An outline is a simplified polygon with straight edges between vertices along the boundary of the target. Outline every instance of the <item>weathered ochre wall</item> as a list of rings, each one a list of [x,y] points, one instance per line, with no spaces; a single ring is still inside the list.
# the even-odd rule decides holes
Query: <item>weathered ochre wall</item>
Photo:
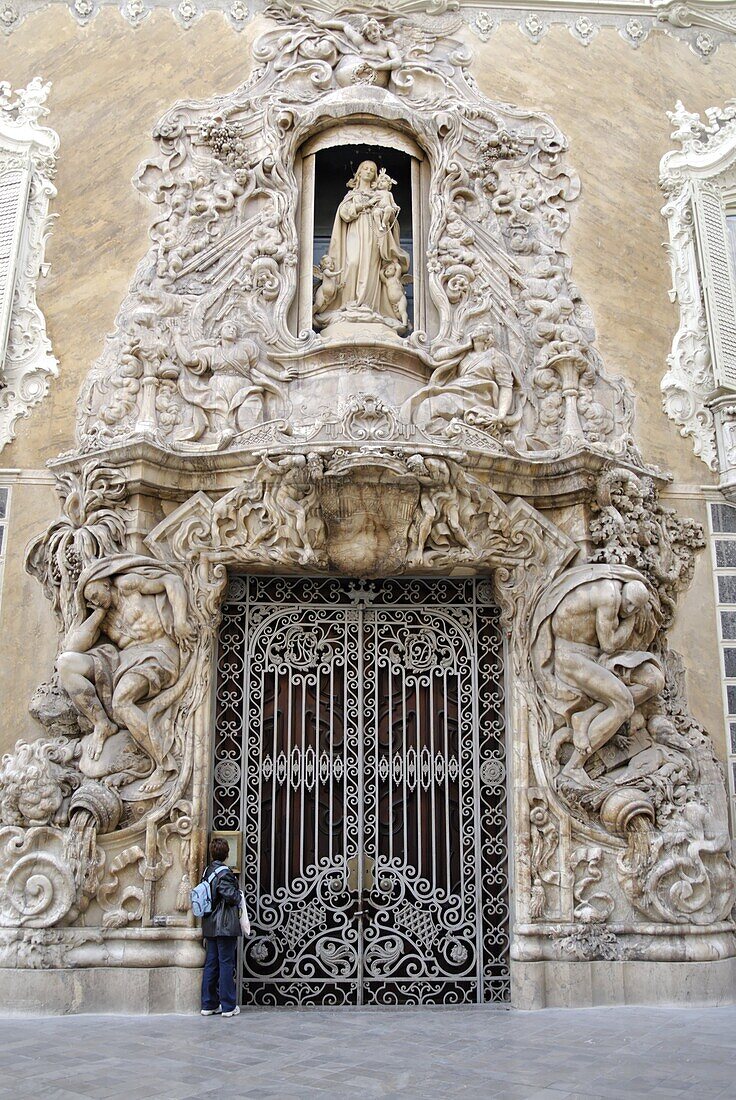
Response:
[[[138,163],[152,153],[151,130],[157,119],[178,99],[204,99],[240,84],[249,74],[251,43],[263,25],[257,20],[237,34],[222,16],[211,13],[186,32],[165,12],[153,12],[138,29],[128,26],[114,10],[106,9],[85,28],[78,27],[63,6],[55,5],[30,17],[3,43],[0,76],[18,87],[37,74],[52,82],[49,121],[61,138],[54,228],[46,255],[52,270],[38,292],[61,372],[48,397],[18,428],[18,439],[0,454],[2,468],[36,469],[73,444],[74,403],[83,377],[100,351],[137,264],[148,248],[147,228],[156,213],[130,184]],[[659,384],[677,322],[677,309],[668,299],[670,281],[657,164],[670,145],[667,111],[679,97],[694,111],[724,102],[736,90],[736,46],[724,45],[707,65],[697,59],[683,42],[655,33],[635,51],[613,30],[601,31],[585,49],[563,28],[554,28],[535,46],[513,25],[504,25],[484,44],[466,31],[480,88],[491,98],[547,110],[570,140],[569,162],[581,176],[582,194],[572,207],[572,227],[567,239],[574,277],[595,317],[599,346],[610,373],[623,375],[637,394],[636,433],[646,459],[668,468],[679,486],[712,484],[713,478],[661,410]],[[55,642],[49,612],[38,585],[23,574],[20,556],[29,538],[49,522],[57,507],[50,487],[15,485],[12,505],[0,635],[0,747],[31,731],[25,708],[34,685],[49,673]],[[693,710],[722,745],[723,730],[711,574],[703,554],[692,591],[684,601],[674,640],[686,657]],[[705,519],[703,501],[677,498],[682,513]]]

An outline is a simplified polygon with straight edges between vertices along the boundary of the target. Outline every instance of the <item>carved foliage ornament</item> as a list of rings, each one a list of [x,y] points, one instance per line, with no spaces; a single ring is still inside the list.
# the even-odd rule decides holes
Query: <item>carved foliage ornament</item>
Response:
[[[677,595],[688,584],[702,533],[663,507],[628,435],[631,407],[623,386],[607,378],[594,346],[592,320],[572,281],[563,239],[578,182],[563,162],[564,138],[540,113],[491,104],[476,92],[462,45],[386,12],[375,20],[281,7],[254,52],[260,67],[238,92],[203,105],[180,104],[157,127],[158,157],[139,171],[138,186],[160,206],[150,249],[121,308],[117,325],[78,402],[79,452],[61,465],[62,516],[31,547],[28,566],[51,598],[62,634],[55,674],[35,695],[31,711],[47,731],[40,742],[23,739],[0,767],[2,923],[30,931],[84,919],[103,928],[185,922],[187,887],[201,868],[210,757],[206,706],[216,624],[228,567],[280,573],[362,575],[488,573],[509,631],[514,727],[522,749],[513,781],[520,846],[519,937],[546,936],[544,952],[611,953],[609,920],[631,930],[644,919],[675,927],[672,950],[682,950],[683,926],[725,921],[734,893],[724,785],[708,739],[686,711],[665,639]],[[358,115],[410,130],[430,168],[427,286],[435,318],[433,331],[346,340],[293,326],[299,267],[297,159],[303,142],[330,122]],[[516,492],[496,493],[477,476],[481,456],[492,478],[513,469],[522,493],[539,471],[555,477],[579,464],[604,473],[596,486],[579,478],[572,491],[592,505],[590,562],[572,539]],[[172,464],[185,468],[193,493],[154,526],[143,509],[133,513],[141,464],[177,495],[182,483]]]
[[[242,484],[215,500],[200,492],[158,524],[146,540],[151,557],[126,552],[98,555],[94,538],[77,541],[81,570],[74,586],[73,613],[61,645],[57,680],[39,691],[33,711],[48,729],[48,739],[16,746],[0,769],[0,791],[8,898],[7,923],[38,927],[72,920],[96,898],[108,927],[141,919],[147,899],[129,872],[163,875],[171,865],[170,837],[189,844],[190,814],[179,807],[197,768],[205,767],[206,746],[193,740],[190,725],[203,698],[212,637],[227,565],[269,570],[358,572],[371,562],[379,574],[412,570],[425,574],[464,566],[494,573],[496,594],[511,630],[513,674],[526,708],[532,767],[529,809],[531,820],[529,919],[545,922],[563,883],[559,866],[560,822],[568,821],[582,848],[568,857],[574,870],[569,918],[580,923],[606,921],[623,900],[650,920],[705,925],[725,918],[734,896],[723,779],[708,738],[687,713],[663,629],[677,592],[687,585],[702,534],[659,505],[655,490],[627,471],[612,469],[599,480],[593,536],[599,562],[573,564],[577,547],[521,499],[504,502],[453,459],[428,453],[346,452],[338,449],[327,455],[287,453],[265,457]],[[87,509],[90,534],[97,530],[105,496],[118,505],[118,481],[111,472],[86,470],[85,485],[100,487],[96,510]],[[33,549],[33,569],[46,558],[48,584],[58,589],[69,580],[53,571],[60,541],[56,529]],[[655,553],[643,555],[633,537],[645,500],[656,528]],[[141,848],[143,820],[158,831],[156,863]],[[350,521],[367,513],[374,516],[371,527]],[[635,555],[636,569],[622,560],[622,547]],[[185,863],[185,886],[195,872]]]

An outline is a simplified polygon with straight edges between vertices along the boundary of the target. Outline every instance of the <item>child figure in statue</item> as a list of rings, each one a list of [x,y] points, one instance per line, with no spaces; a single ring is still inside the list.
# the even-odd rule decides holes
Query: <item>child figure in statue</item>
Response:
[[[340,278],[341,270],[337,269],[334,259],[328,252],[320,259],[319,266],[314,268],[314,275],[322,280],[320,287],[317,289],[314,301],[314,313],[321,313],[331,304],[343,286],[343,282]]]
[[[328,253],[327,277],[330,299],[326,309],[320,287],[315,298],[314,319],[317,328],[327,328],[334,324],[378,324],[398,332],[403,322],[388,294],[388,284],[382,273],[395,265],[400,277],[408,270],[410,258],[400,245],[399,209],[391,194],[392,179],[384,172],[380,173],[375,161],[365,160],[360,163],[347,185],[347,193],[337,208]],[[395,274],[389,274],[397,306],[403,294],[400,283]]]
[[[396,182],[387,173],[384,168],[381,168],[375,185],[376,199],[373,211],[379,231],[385,232],[391,230],[397,221],[400,210],[393,196],[392,189]]]

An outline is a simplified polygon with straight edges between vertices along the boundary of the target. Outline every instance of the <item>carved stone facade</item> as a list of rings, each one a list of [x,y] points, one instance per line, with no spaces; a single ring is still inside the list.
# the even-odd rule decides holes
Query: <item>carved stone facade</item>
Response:
[[[157,207],[150,240],[111,333],[78,398],[76,448],[53,462],[62,514],[30,544],[26,565],[50,600],[59,630],[58,658],[30,704],[44,735],[34,739],[32,723],[0,767],[0,965],[9,968],[196,967],[202,954],[187,895],[202,869],[208,826],[213,658],[227,572],[370,578],[463,575],[489,577],[508,637],[509,757],[515,896],[511,965],[569,962],[700,962],[733,958],[735,886],[724,778],[708,734],[687,711],[677,656],[667,643],[678,599],[690,583],[703,531],[660,501],[667,475],[644,462],[632,434],[633,400],[628,385],[605,370],[591,314],[574,282],[564,239],[580,188],[563,135],[547,114],[490,100],[479,92],[452,12],[326,16],[321,6],[278,3],[254,50],[255,68],[245,85],[203,103],[178,102],[155,127],[156,155],[137,170],[135,185]],[[361,157],[312,288],[313,242],[305,239],[309,145],[318,135],[327,150],[348,144],[411,153],[415,181],[412,259],[401,248],[402,213],[379,156]],[[406,275],[414,279],[413,321],[405,296]]]

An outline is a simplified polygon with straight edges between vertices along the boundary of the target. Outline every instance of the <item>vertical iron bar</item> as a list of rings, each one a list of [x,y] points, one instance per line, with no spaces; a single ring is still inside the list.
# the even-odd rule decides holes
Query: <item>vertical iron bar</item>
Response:
[[[394,855],[393,834],[393,794],[394,790],[393,769],[393,673],[391,665],[387,663],[386,668],[386,675],[388,687],[387,722],[388,754],[388,857],[391,861]],[[377,635],[376,637],[375,672],[376,712],[380,703],[378,696],[378,679],[379,673],[377,651]],[[378,854],[378,809],[380,802],[378,798],[378,765],[376,771],[377,798],[376,851],[376,857]],[[377,749],[377,766],[378,764],[378,747]]]
[[[318,665],[316,676],[315,691],[315,772],[314,795],[314,845],[313,849],[315,863],[319,863],[319,816],[321,785],[320,721],[321,673],[321,669]]]
[[[431,862],[432,868],[432,887],[436,890],[437,878],[436,841],[436,806],[434,777],[435,773],[435,762],[434,753],[435,749],[434,730],[434,679],[433,670],[429,669],[429,733],[430,737],[429,756],[429,773],[431,814],[430,823]]]
[[[407,732],[406,709],[406,686],[405,671],[403,666],[400,671],[402,686],[402,748],[403,756],[402,760],[403,818],[403,861],[407,863],[409,850],[408,837],[408,801],[407,778]]]
[[[278,718],[279,676],[278,670],[274,669],[273,675],[274,693],[272,741],[273,746],[272,753],[272,790],[271,833],[271,866],[269,892],[272,892],[275,886],[276,874],[276,819],[277,785]],[[262,672],[262,682],[264,686],[261,696],[261,726],[263,726],[264,718],[263,710],[265,702],[265,680],[267,673],[264,661]]]
[[[357,829],[356,833],[357,845],[357,903],[358,907],[357,942],[357,1006],[363,1005],[364,966],[363,961],[364,946],[363,923],[364,832],[364,739],[365,735],[364,708],[364,606],[362,602],[356,605],[357,615],[357,700],[357,773],[358,777],[357,798]]]
[[[444,716],[445,766],[445,841],[446,863],[446,882],[448,901],[450,897],[451,879],[451,838],[450,815],[449,787],[450,783],[449,767],[450,757],[449,728],[448,715],[449,710],[448,687],[448,674],[446,670],[443,675]]]
[[[297,747],[295,735],[295,746],[301,754],[301,767],[299,773],[299,782],[298,789],[299,795],[300,821],[299,825],[300,835],[299,839],[300,853],[299,861],[300,875],[304,876],[304,832],[308,789],[307,780],[307,757],[306,752],[308,747],[307,740],[306,717],[306,676],[303,676],[301,686],[301,744]]]
[[[473,817],[475,857],[474,861],[475,881],[473,894],[475,903],[477,999],[478,1003],[483,1003],[483,938],[482,915],[482,874],[481,813],[479,773],[480,757],[478,710],[479,710],[478,654],[478,627],[477,582],[474,578],[471,582],[472,600],[472,694],[473,762],[472,774],[473,778]]]

